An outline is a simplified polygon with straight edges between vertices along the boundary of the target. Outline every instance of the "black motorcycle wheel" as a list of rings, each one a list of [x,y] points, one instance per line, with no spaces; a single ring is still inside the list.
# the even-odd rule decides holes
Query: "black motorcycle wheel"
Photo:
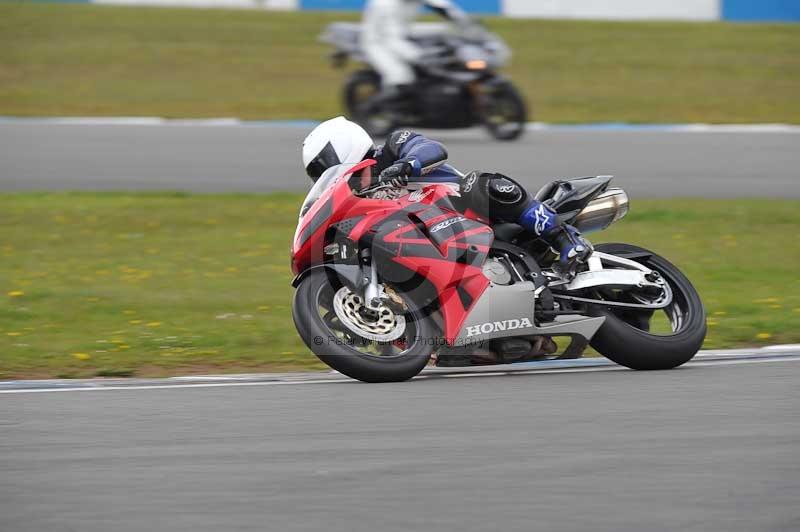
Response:
[[[338,289],[333,287],[324,271],[314,271],[303,280],[295,292],[292,310],[294,322],[299,334],[307,346],[319,359],[332,368],[352,378],[370,383],[407,381],[417,375],[428,363],[438,337],[430,317],[419,311],[411,311],[403,315],[405,322],[405,331],[401,337],[391,342],[379,343],[359,336],[346,326],[337,315],[334,306],[334,298]]]
[[[591,341],[591,346],[604,356],[621,365],[638,370],[658,370],[675,368],[691,360],[701,347],[707,331],[705,311],[701,299],[691,283],[680,270],[664,258],[637,246],[616,243],[597,245],[595,250],[614,255],[641,254],[640,258],[632,259],[658,272],[669,285],[673,293],[673,303],[657,312],[665,312],[672,331],[663,335],[650,330],[654,312],[650,310],[636,311],[627,309],[591,307],[589,312],[593,315],[606,317],[605,322]]]
[[[344,89],[344,101],[347,112],[350,118],[359,124],[371,135],[375,137],[388,136],[395,128],[396,124],[389,113],[382,113],[379,109],[378,113],[370,113],[368,109],[370,100],[379,95],[381,91],[381,79],[378,73],[372,70],[361,70],[352,74],[346,83]]]
[[[524,132],[529,119],[525,101],[517,89],[511,83],[503,83],[495,87],[487,97],[488,101],[482,113],[484,125],[493,137],[502,141],[510,141],[518,139]]]

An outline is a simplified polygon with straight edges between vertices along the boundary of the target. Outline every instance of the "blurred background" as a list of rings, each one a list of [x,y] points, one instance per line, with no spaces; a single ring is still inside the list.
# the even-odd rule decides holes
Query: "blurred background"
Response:
[[[317,121],[343,113],[341,90],[355,63],[338,70],[330,65],[331,47],[317,38],[332,21],[358,21],[363,2],[326,0],[108,0],[76,3],[0,2],[0,378],[132,376],[322,368],[295,335],[290,315],[291,294],[288,250],[302,196],[309,185],[298,156],[301,140]],[[497,143],[479,128],[425,132],[448,146],[452,163],[463,170],[481,169],[507,172],[534,190],[553,178],[612,173],[633,199],[630,217],[592,240],[624,241],[650,248],[672,259],[695,282],[708,308],[708,349],[800,342],[800,249],[795,235],[800,225],[800,6],[785,0],[673,0],[592,2],[581,0],[465,0],[459,3],[506,42],[514,54],[504,72],[524,95],[532,122],[519,142]]]
[[[706,352],[675,371],[632,372],[595,358],[519,365],[513,375],[493,366],[450,375],[433,370],[409,383],[366,385],[330,373],[305,347],[292,324],[289,249],[301,203],[311,184],[300,160],[300,142],[319,121],[342,113],[345,81],[364,66],[352,60],[340,70],[331,64],[332,46],[318,40],[329,23],[358,21],[363,2],[352,0],[125,0],[45,2],[0,2],[0,531],[307,531],[531,531],[565,532],[798,531],[800,472],[797,378],[800,341],[800,4],[797,0],[463,0],[459,3],[509,46],[512,61],[501,69],[527,105],[521,138],[500,143],[481,127],[422,131],[445,144],[455,167],[504,172],[534,191],[552,179],[612,173],[631,198],[631,214],[590,240],[636,244],[671,259],[696,286],[707,309]]]

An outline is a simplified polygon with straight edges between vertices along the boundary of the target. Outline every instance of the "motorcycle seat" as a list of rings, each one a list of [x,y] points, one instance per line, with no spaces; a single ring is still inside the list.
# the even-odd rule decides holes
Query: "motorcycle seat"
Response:
[[[535,195],[536,199],[547,204],[560,214],[576,214],[593,198],[607,189],[613,177],[605,175],[601,176],[584,177],[566,180],[557,180],[547,184]]]
[[[543,186],[535,195],[535,199],[542,202],[550,198],[555,190],[559,186],[559,181],[551,181]]]
[[[579,197],[585,197],[606,190],[613,176],[602,175],[604,176],[594,176],[574,178],[566,180],[556,180],[546,184],[535,194],[536,200],[543,201],[556,197],[557,192],[559,196],[573,195]]]
[[[506,242],[510,242],[525,231],[523,227],[515,223],[499,223],[492,226],[496,239]]]

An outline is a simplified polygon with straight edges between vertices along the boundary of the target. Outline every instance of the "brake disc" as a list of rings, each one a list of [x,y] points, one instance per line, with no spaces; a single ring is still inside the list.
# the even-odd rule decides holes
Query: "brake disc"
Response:
[[[369,340],[383,343],[392,342],[402,337],[406,329],[406,319],[401,315],[397,315],[384,303],[377,309],[368,313],[365,308],[361,297],[351,291],[347,287],[343,287],[334,294],[333,300],[334,310],[341,323],[349,330],[360,337]]]

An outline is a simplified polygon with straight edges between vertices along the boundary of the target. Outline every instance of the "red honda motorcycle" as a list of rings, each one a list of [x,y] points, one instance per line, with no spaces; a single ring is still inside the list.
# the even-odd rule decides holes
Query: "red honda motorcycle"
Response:
[[[355,190],[353,175],[376,163],[368,160],[356,165],[348,164],[332,167],[317,180],[303,204],[292,248],[294,279],[293,319],[303,341],[322,361],[339,372],[365,382],[405,381],[415,376],[431,361],[440,366],[466,366],[578,357],[588,345],[616,363],[638,370],[670,369],[685,363],[697,353],[706,335],[705,313],[699,296],[689,280],[672,263],[650,251],[627,244],[600,244],[582,268],[565,277],[552,268],[558,257],[548,245],[516,224],[490,224],[470,211],[460,213],[451,203],[458,190],[450,185],[432,185],[413,191],[381,187],[363,191]],[[610,175],[549,183],[536,196],[555,210],[563,220],[585,233],[604,229],[627,214],[629,200],[623,190],[610,187]]]

